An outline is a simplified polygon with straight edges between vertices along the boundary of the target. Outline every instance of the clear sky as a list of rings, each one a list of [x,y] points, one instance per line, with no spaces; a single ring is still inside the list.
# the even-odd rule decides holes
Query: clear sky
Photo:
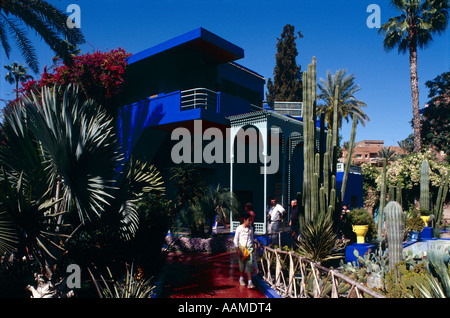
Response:
[[[314,55],[317,60],[317,78],[325,78],[328,70],[333,73],[340,69],[347,69],[348,73],[354,74],[361,90],[355,96],[369,105],[365,110],[371,119],[365,127],[358,125],[355,141],[369,139],[384,140],[385,146],[394,145],[413,132],[410,123],[412,113],[408,55],[398,55],[397,50],[385,52],[382,45],[383,37],[376,28],[368,28],[366,21],[373,11],[367,12],[368,5],[373,4],[379,5],[381,23],[385,23],[390,17],[400,15],[387,0],[194,0],[126,0],[49,0],[65,12],[69,4],[78,4],[81,9],[81,29],[87,41],[81,48],[84,54],[95,49],[108,50],[120,47],[131,53],[136,53],[199,27],[206,29],[244,49],[245,57],[237,62],[268,78],[273,76],[277,40],[286,24],[294,25],[296,31],[301,31],[304,37],[297,40],[298,62],[304,71]],[[418,51],[418,66],[420,101],[421,108],[428,100],[425,82],[450,69],[450,32],[448,28],[444,34],[436,36],[427,49]],[[30,31],[30,37],[34,39],[41,67],[52,64],[53,53]],[[0,99],[13,99],[13,87],[3,81],[6,71],[1,66]],[[0,60],[2,65],[25,61],[14,47],[9,61],[1,51]],[[343,141],[349,140],[351,123],[343,123]]]

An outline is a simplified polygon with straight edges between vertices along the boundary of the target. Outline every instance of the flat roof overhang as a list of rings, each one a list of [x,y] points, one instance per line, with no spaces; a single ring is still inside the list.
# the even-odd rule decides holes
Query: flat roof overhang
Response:
[[[148,63],[157,65],[163,60],[170,61],[179,65],[194,63],[209,64],[220,64],[234,61],[244,57],[244,50],[230,42],[202,28],[196,29],[133,55],[129,57],[128,64],[130,67],[137,66],[141,66]]]

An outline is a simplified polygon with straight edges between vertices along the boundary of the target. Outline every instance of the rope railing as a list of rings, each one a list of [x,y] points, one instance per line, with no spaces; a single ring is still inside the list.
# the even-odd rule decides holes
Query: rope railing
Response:
[[[364,285],[344,275],[337,270],[328,268],[304,258],[292,251],[284,251],[278,248],[273,248],[255,241],[258,253],[260,257],[258,267],[259,273],[265,282],[283,298],[385,298],[384,296],[376,292]],[[278,232],[278,237],[282,234]]]

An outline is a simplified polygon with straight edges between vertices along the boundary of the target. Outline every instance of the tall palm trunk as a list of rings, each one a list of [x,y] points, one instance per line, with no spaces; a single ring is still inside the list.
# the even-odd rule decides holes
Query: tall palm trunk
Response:
[[[413,124],[414,146],[414,152],[416,153],[420,152],[422,147],[421,138],[421,127],[419,109],[419,91],[418,86],[417,63],[417,47],[416,43],[411,38],[415,37],[414,32],[410,32],[409,50],[410,56],[410,74],[411,90],[413,113]]]

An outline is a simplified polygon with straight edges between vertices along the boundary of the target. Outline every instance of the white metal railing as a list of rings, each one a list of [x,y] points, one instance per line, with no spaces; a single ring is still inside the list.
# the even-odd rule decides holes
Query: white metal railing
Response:
[[[337,270],[327,268],[304,258],[292,251],[284,251],[272,248],[255,241],[258,254],[260,255],[258,267],[259,272],[263,279],[283,298],[363,298],[367,297],[378,298],[385,298],[384,296],[376,292],[364,285],[344,275]]]
[[[257,234],[265,234],[265,223],[255,222],[253,223],[254,233]],[[237,229],[236,228],[240,225],[240,222],[238,221],[233,221],[231,227],[230,231],[233,232]]]
[[[295,117],[303,117],[303,103],[301,102],[284,102],[276,101],[274,102],[264,102],[264,104],[266,104],[273,109],[278,113],[282,115],[287,115]]]
[[[212,109],[215,111],[217,108],[217,92],[204,88],[196,88],[192,89],[181,91],[181,110],[195,109],[196,108]]]

